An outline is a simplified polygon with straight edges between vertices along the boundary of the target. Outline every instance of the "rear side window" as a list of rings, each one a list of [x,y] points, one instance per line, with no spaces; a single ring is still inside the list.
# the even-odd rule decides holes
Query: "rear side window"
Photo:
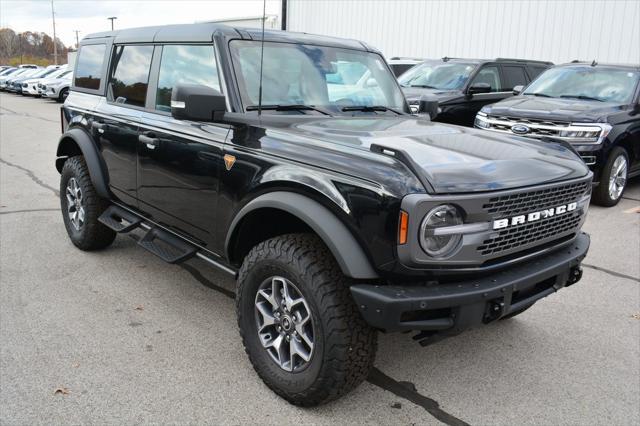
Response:
[[[547,69],[548,69],[548,66],[529,66],[528,68],[530,79],[533,80],[540,74]]]
[[[154,46],[142,46],[129,45],[125,46],[117,46],[114,50],[113,64],[111,77],[109,81],[110,97],[118,103],[141,107],[145,106],[146,96],[148,85],[150,66],[153,54]]]
[[[100,88],[106,45],[104,44],[97,44],[93,45],[84,45],[80,49],[75,72],[75,87],[97,90]]]
[[[213,45],[167,45],[163,47],[159,73],[155,104],[157,110],[170,112],[170,100],[173,87],[178,84],[196,84],[210,87],[220,91],[220,86]]]
[[[512,90],[515,86],[527,84],[527,79],[524,67],[516,66],[502,65],[505,80],[503,86],[503,90]]]

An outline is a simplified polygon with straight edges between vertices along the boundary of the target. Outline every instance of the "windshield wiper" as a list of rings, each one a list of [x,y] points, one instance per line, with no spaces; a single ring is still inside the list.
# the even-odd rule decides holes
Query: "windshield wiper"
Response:
[[[603,102],[605,102],[605,100],[598,98],[588,96],[584,95],[561,95],[560,98],[571,98],[585,100],[593,100]]]
[[[523,95],[529,95],[541,97],[552,98],[553,96],[543,93],[537,92],[539,93],[523,93]]]
[[[393,112],[398,115],[404,115],[404,113],[392,108],[384,106],[379,105],[375,106],[360,105],[358,106],[346,106],[341,109],[341,111],[346,112],[351,111],[374,112],[384,112],[389,111]]]
[[[312,105],[294,104],[277,104],[273,105],[263,105],[260,107],[256,105],[251,105],[246,107],[246,111],[255,111],[260,109],[264,110],[287,111],[300,111],[311,110],[319,112],[325,115],[331,115],[330,112],[323,109]]]
[[[437,87],[429,85],[410,85],[409,87],[425,88],[434,89],[438,89]]]

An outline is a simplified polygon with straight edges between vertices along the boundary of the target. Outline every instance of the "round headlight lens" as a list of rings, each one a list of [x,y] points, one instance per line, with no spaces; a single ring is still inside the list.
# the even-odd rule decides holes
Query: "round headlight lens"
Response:
[[[445,257],[453,252],[457,247],[463,235],[457,234],[436,235],[435,229],[439,228],[460,225],[463,223],[462,217],[457,208],[451,205],[442,205],[432,209],[425,217],[421,226],[421,237],[420,241],[423,249],[429,256],[436,257]]]

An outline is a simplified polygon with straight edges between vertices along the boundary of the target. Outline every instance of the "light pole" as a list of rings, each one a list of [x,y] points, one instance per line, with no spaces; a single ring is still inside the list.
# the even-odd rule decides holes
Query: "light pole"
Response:
[[[58,63],[57,47],[56,38],[55,14],[54,8],[54,4],[53,0],[51,0],[52,22],[53,20],[53,32],[54,62],[56,66]]]
[[[79,37],[78,35],[80,31],[78,30],[73,30],[74,33],[75,31],[76,39],[76,51],[79,47]]]
[[[118,18],[114,16],[115,17],[108,17],[107,19],[111,21],[111,29],[113,32],[114,28],[114,20],[115,20]]]

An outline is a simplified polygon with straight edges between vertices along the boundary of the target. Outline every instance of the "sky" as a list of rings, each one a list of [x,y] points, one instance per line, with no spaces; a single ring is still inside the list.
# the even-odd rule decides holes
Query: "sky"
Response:
[[[54,0],[56,23],[56,35],[66,46],[75,46],[75,30],[80,30],[79,38],[91,33],[110,30],[110,22],[107,18],[113,16],[117,17],[114,23],[115,29],[170,24],[190,23],[230,18],[262,16],[263,0],[202,0],[198,1],[176,0],[146,0],[136,1],[122,0],[118,1],[64,0]],[[50,0],[0,0],[0,27],[8,27],[17,32],[30,31],[44,32],[53,36],[53,30]],[[280,15],[281,0],[266,0],[266,14],[271,15]]]

